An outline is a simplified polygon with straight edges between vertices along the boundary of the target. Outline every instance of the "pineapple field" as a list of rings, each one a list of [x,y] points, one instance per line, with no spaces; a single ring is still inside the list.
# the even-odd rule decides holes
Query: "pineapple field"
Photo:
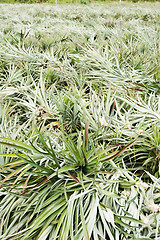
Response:
[[[160,3],[146,3],[109,2],[111,3],[69,4],[58,5],[46,4],[0,4],[0,240],[139,240],[160,240]]]

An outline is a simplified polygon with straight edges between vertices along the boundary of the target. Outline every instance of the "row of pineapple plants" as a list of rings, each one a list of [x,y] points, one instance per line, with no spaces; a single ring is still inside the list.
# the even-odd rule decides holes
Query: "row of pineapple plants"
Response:
[[[134,5],[125,3],[120,6],[116,4],[83,6],[72,6],[31,5],[1,5],[0,10],[2,23],[0,27],[1,34],[0,45],[0,159],[0,238],[4,240],[13,239],[50,240],[54,239],[87,240],[156,239],[160,239],[160,170],[159,159],[160,127],[159,68],[160,52],[159,35],[160,31],[159,22],[160,12],[158,8],[159,4],[144,4]]]

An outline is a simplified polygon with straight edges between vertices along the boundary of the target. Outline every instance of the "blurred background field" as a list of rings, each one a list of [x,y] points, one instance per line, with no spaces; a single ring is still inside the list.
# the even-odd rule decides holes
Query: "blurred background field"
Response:
[[[120,0],[113,0],[115,1],[111,0],[0,0],[0,3],[25,3],[29,4],[38,3],[43,3],[60,4],[83,4],[87,5],[93,3],[109,3],[120,2]],[[135,2],[133,3],[142,2],[144,3],[149,2],[159,2],[159,0],[125,0],[122,2]]]

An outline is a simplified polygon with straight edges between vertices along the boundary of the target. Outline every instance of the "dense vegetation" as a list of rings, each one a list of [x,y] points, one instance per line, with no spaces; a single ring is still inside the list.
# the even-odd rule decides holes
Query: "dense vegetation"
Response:
[[[107,3],[116,2],[120,2],[120,0],[0,0],[0,3],[25,3],[29,4],[38,3],[43,3],[60,4],[83,4],[87,5],[91,3],[105,3],[103,4]],[[141,2],[159,2],[160,0],[122,0],[125,2],[132,2],[136,3]]]
[[[77,6],[27,5],[0,5],[0,151],[0,239],[5,240],[13,239],[32,240],[51,240],[55,239],[64,240],[85,240],[160,239],[160,103],[160,4],[125,4],[119,5],[115,3],[104,5]]]

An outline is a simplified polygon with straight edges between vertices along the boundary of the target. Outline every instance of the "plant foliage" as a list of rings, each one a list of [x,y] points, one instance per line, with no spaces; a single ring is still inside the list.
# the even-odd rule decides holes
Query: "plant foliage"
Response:
[[[160,236],[160,146],[160,84],[160,73],[159,69],[160,55],[159,35],[160,31],[160,18],[159,3],[152,4],[148,3],[135,5],[130,3],[120,4],[114,3],[105,5],[93,4],[88,6],[78,5],[66,6],[38,5],[0,5],[0,141],[0,239],[5,240],[58,240],[100,240],[153,239],[158,240]]]

